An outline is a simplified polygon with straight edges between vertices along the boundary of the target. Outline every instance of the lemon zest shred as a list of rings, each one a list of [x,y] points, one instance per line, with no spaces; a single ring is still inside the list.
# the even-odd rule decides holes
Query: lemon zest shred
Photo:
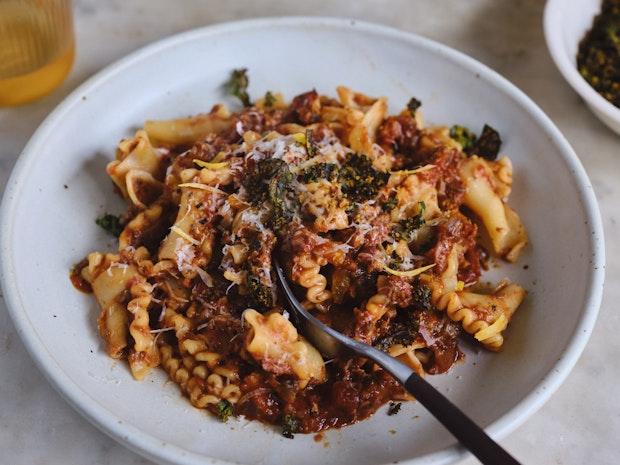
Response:
[[[391,171],[390,173],[393,174],[398,174],[409,175],[418,173],[430,170],[436,167],[436,165],[430,164],[418,168],[410,170],[408,170]]]
[[[291,135],[294,140],[300,144],[305,145],[306,143],[306,137],[304,133],[295,133]]]
[[[176,225],[174,225],[169,229],[187,241],[195,245],[200,245],[200,242],[188,234]]]
[[[213,170],[217,170],[225,168],[228,166],[228,162],[224,161],[225,162],[207,162],[197,159],[193,159],[193,163],[194,163],[202,168],[205,168]]]
[[[476,340],[481,341],[500,333],[507,327],[508,321],[503,312],[496,321],[492,324],[481,330],[476,332],[474,336]]]
[[[396,276],[407,277],[413,277],[418,275],[432,268],[437,265],[434,262],[433,264],[425,266],[411,270],[403,271],[393,269],[382,263],[382,268],[387,272],[391,274]]]

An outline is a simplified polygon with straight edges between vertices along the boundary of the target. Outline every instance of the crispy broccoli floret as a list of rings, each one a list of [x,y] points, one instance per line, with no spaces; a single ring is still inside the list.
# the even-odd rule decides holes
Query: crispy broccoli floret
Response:
[[[494,160],[496,159],[501,147],[502,141],[498,132],[487,124],[485,124],[483,128],[482,132],[472,148],[471,149],[471,153],[476,154],[488,160]]]
[[[411,116],[415,117],[415,114],[418,108],[422,105],[421,101],[413,97],[408,101],[407,108],[410,112]]]
[[[459,125],[453,125],[450,129],[449,136],[457,142],[462,146],[463,151],[467,151],[473,147],[476,140],[476,135],[466,127]]]
[[[272,108],[275,102],[276,102],[276,98],[275,97],[271,91],[267,91],[264,97],[264,101],[265,107]]]
[[[231,73],[229,80],[225,86],[228,92],[232,95],[240,99],[244,107],[248,107],[252,105],[247,89],[249,85],[249,81],[246,68],[242,68],[240,69],[234,69]]]
[[[218,416],[222,422],[226,422],[234,413],[232,404],[227,400],[222,399],[215,405],[216,411]]]
[[[413,293],[413,305],[417,308],[421,308],[429,311],[432,307],[431,298],[431,292],[429,287],[424,285],[420,285],[415,287]]]
[[[260,278],[256,276],[252,275],[248,275],[247,282],[247,286],[253,301],[254,301],[255,305],[263,309],[269,308],[273,306],[273,295],[270,288],[261,282]]]
[[[94,222],[103,229],[112,235],[118,237],[124,229],[121,221],[119,216],[114,215],[106,213],[99,217]]]
[[[282,422],[282,435],[287,438],[292,439],[294,438],[294,433],[297,433],[299,430],[299,421],[294,416],[290,415],[285,415]]]
[[[308,183],[315,182],[321,179],[334,180],[336,176],[337,172],[337,165],[332,163],[317,163],[305,169],[301,174],[301,178],[304,183]]]
[[[394,235],[395,239],[401,240],[405,240],[409,241],[413,238],[415,231],[422,227],[425,223],[423,216],[426,207],[424,202],[418,202],[418,213],[412,217],[401,220],[399,222],[396,226],[394,231]]]
[[[341,184],[341,188],[344,195],[351,200],[355,202],[363,202],[369,200],[377,195],[379,189],[386,184],[389,177],[389,173],[375,170],[370,159],[364,155],[360,154],[352,154],[341,168],[338,175],[338,179]]]

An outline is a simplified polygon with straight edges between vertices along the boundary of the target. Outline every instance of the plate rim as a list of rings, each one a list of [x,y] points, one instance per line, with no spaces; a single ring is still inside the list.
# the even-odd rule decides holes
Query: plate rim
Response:
[[[586,297],[582,312],[566,349],[540,383],[515,406],[486,428],[487,433],[497,439],[503,438],[519,426],[542,406],[566,379],[583,351],[595,324],[602,298],[605,262],[604,237],[601,215],[592,185],[581,162],[567,140],[551,120],[524,92],[491,68],[461,52],[433,40],[391,27],[355,19],[312,16],[283,16],[224,22],[182,32],[153,42],[136,50],[103,68],[72,91],[41,123],[19,155],[5,189],[0,210],[0,278],[7,310],[20,337],[30,355],[47,380],[64,399],[94,426],[130,449],[153,461],[186,465],[204,464],[229,465],[234,463],[208,457],[158,439],[135,426],[125,423],[119,424],[116,416],[97,402],[71,380],[38,337],[35,325],[28,319],[16,280],[12,254],[13,231],[12,222],[19,192],[24,187],[29,167],[37,158],[37,146],[43,143],[56,124],[62,123],[64,115],[78,105],[82,98],[134,63],[182,44],[210,36],[242,30],[261,29],[272,26],[286,27],[299,26],[327,27],[374,34],[399,40],[441,54],[451,61],[476,73],[511,98],[535,119],[558,148],[563,161],[571,170],[580,198],[584,204],[588,225],[591,230],[590,247],[592,254],[591,275],[586,287]],[[451,463],[469,454],[460,445],[454,444],[436,452],[406,460],[400,463],[411,465]]]

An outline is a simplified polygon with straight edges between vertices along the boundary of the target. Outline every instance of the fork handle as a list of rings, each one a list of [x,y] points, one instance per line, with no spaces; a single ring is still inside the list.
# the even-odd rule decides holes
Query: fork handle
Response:
[[[519,465],[519,462],[515,459],[458,408],[435,388],[415,372],[404,382],[405,389],[410,393],[458,439],[460,443],[476,456],[483,464],[502,465]]]

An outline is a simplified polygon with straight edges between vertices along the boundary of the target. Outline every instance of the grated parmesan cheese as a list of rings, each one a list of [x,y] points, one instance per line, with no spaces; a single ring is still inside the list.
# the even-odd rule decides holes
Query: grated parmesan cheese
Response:
[[[187,241],[195,245],[200,245],[200,242],[192,237],[184,231],[174,224],[170,229],[172,231]]]

